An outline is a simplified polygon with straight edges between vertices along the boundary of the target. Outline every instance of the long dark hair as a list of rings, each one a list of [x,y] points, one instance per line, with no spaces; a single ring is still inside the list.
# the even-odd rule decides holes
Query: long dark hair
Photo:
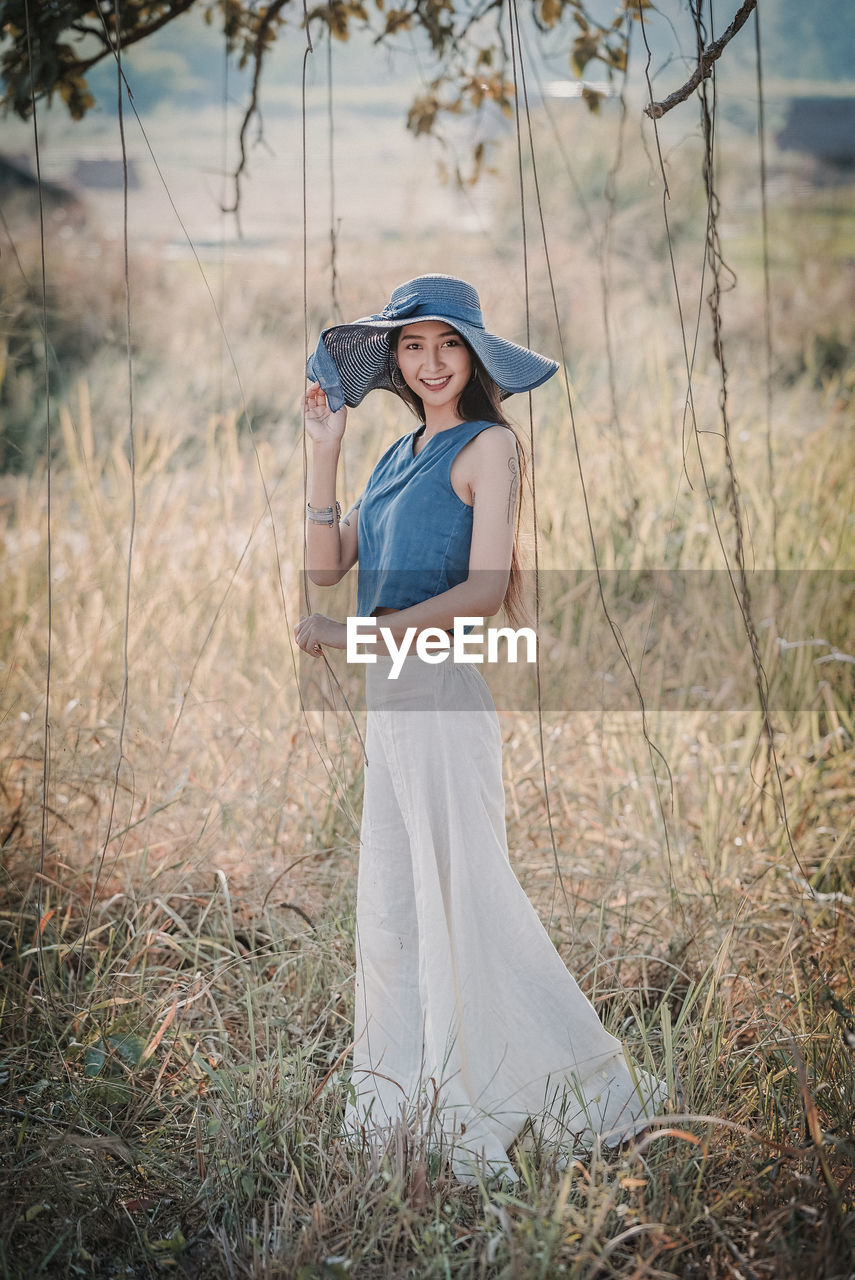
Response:
[[[473,350],[460,336],[471,357],[473,374],[460,396],[457,406],[457,412],[463,421],[485,421],[507,427],[516,439],[520,482],[520,500],[517,505],[512,555],[508,583],[502,607],[515,627],[530,622],[524,603],[522,565],[518,546],[522,507],[522,485],[528,478],[527,458],[523,441],[516,429],[503,412],[501,390],[485,369]],[[396,349],[401,330],[394,330],[389,334],[391,379],[394,390],[421,423],[425,420],[423,400],[405,384],[397,363]]]

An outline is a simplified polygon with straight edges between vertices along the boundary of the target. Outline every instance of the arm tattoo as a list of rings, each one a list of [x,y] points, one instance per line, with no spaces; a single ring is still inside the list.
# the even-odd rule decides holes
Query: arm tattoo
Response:
[[[508,468],[511,476],[510,482],[507,511],[507,520],[509,524],[512,523],[516,507],[516,500],[519,483],[517,463],[515,457],[508,459]]]

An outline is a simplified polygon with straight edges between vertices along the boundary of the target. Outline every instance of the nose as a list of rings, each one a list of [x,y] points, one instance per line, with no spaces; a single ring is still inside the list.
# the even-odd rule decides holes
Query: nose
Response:
[[[424,355],[424,363],[426,371],[436,370],[442,366],[443,361],[441,348],[426,347]]]

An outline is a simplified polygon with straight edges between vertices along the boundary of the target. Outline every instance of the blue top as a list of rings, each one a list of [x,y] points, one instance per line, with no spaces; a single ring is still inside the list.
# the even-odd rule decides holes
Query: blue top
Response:
[[[400,438],[384,453],[371,474],[359,505],[357,614],[369,618],[377,607],[402,609],[432,597],[467,579],[474,509],[456,494],[449,479],[453,462],[463,446],[494,424],[480,420],[465,422],[431,436],[416,455],[412,454],[415,439],[424,432],[424,426]]]

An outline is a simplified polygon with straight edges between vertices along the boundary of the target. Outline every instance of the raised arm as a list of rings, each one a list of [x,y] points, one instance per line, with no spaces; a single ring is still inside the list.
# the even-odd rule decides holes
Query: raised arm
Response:
[[[308,502],[317,511],[331,510],[332,523],[319,523],[306,518],[307,569],[310,580],[317,586],[327,586],[336,584],[358,559],[358,502],[339,520],[336,511],[336,490],[337,470],[347,413],[346,407],[334,413],[330,411],[325,394],[318,384],[311,383],[304,396],[306,430],[312,442],[312,460]]]

